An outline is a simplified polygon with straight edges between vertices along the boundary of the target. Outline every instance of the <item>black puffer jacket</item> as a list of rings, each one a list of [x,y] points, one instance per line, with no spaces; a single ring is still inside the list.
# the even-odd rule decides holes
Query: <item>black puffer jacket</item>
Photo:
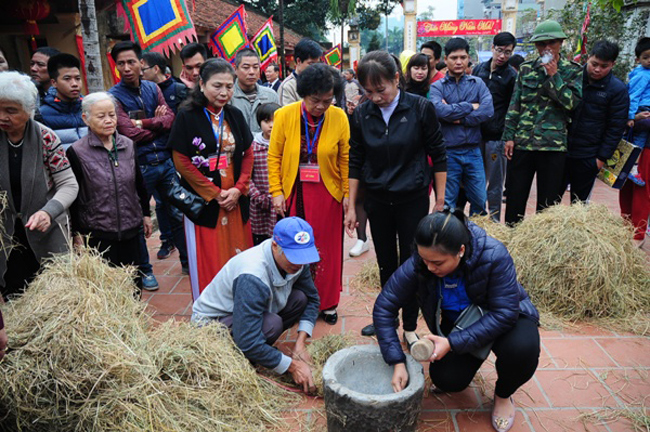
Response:
[[[389,120],[389,126],[384,122],[380,108],[376,104],[369,100],[360,105],[354,112],[351,123],[350,153],[349,160],[349,178],[363,180],[369,192],[387,192],[400,194],[419,191],[427,188],[432,181],[426,155],[431,157],[433,164],[433,172],[446,172],[446,151],[438,120],[433,106],[426,98],[400,91],[399,102]]]
[[[585,65],[583,75],[582,100],[573,114],[573,119],[569,126],[568,145],[568,157],[579,158],[597,158],[603,161],[611,158],[624,133],[630,101],[626,85],[611,73],[601,80],[590,83]]]
[[[449,334],[448,338],[453,351],[461,354],[470,352],[485,345],[513,327],[521,313],[538,321],[540,316],[523,287],[518,283],[513,260],[504,245],[486,234],[484,230],[472,223],[468,223],[472,235],[471,246],[463,274],[467,295],[472,302],[484,308],[487,312],[480,320],[464,330]],[[385,361],[391,365],[405,361],[405,356],[396,333],[394,324],[400,308],[412,302],[416,297],[430,331],[436,335],[435,315],[438,299],[440,279],[434,276],[422,279],[417,268],[419,258],[414,253],[392,276],[376,300],[373,313],[373,319],[380,348]]]
[[[506,113],[507,113],[517,77],[517,73],[515,69],[507,64],[491,72],[491,65],[492,59],[481,63],[473,69],[472,74],[482,79],[487,86],[492,96],[494,111],[494,115],[490,120],[486,121],[481,124],[481,133],[484,141],[500,141],[504,130]]]

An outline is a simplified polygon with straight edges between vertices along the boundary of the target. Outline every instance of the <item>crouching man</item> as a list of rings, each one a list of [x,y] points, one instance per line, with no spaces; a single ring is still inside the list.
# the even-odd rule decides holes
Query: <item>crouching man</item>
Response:
[[[233,257],[228,262],[205,289],[193,305],[192,321],[200,325],[215,319],[230,329],[235,343],[250,361],[282,374],[288,371],[296,384],[300,385],[306,393],[315,391],[310,365],[311,361],[305,347],[305,341],[311,334],[318,316],[320,300],[311,276],[309,265],[320,260],[314,241],[312,229],[308,223],[297,217],[284,218],[276,224],[272,238]],[[297,340],[291,358],[272,346],[282,333],[299,321]]]

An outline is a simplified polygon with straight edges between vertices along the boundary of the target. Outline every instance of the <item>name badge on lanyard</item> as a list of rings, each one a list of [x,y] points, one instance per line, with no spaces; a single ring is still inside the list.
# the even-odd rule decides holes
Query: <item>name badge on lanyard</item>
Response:
[[[306,163],[308,164],[300,164],[299,169],[299,178],[301,182],[312,182],[316,183],[320,182],[320,178],[319,165],[315,163]],[[317,126],[313,139],[310,138],[309,129],[309,124],[307,118],[307,113],[303,111],[303,117],[305,125],[305,139],[307,144],[308,160],[311,162],[314,148],[318,142],[322,125],[324,121],[324,116],[322,117]]]
[[[218,155],[214,154],[209,156],[209,167],[210,171],[221,170],[225,169],[229,166],[228,165],[227,155]]]
[[[211,128],[215,137],[217,149],[217,152],[212,154],[208,156],[209,168],[210,171],[222,170],[228,168],[228,160],[226,154],[221,154],[222,145],[223,129],[223,119],[224,115],[223,110],[219,116],[218,132],[214,129],[211,116],[207,109],[204,108],[204,111],[210,123]]]

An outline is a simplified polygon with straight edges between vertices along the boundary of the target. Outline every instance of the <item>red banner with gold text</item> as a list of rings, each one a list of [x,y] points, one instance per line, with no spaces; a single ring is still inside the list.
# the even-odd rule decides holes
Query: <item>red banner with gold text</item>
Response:
[[[502,24],[502,20],[496,19],[475,19],[471,20],[453,20],[431,21],[417,21],[417,37],[461,36],[494,35],[501,32]]]

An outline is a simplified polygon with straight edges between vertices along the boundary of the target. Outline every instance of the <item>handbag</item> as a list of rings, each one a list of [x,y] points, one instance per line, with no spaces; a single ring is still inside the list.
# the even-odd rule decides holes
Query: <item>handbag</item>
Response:
[[[633,144],[630,140],[631,131],[624,139],[621,139],[612,157],[604,165],[598,173],[597,178],[609,186],[616,189],[621,189],[625,183],[631,170],[639,157],[643,149]]]
[[[482,318],[485,314],[484,309],[477,305],[472,303],[462,311],[454,323],[453,327],[450,332],[451,333],[464,330]],[[493,343],[493,340],[486,345],[470,352],[470,354],[479,359],[484,360],[489,356]],[[443,336],[440,326],[441,312],[442,292],[440,292],[436,313],[436,329],[439,335]]]
[[[173,181],[171,185],[167,190],[167,196],[168,202],[179,210],[192,221],[196,222],[207,205],[207,203],[203,198],[187,189],[178,183],[178,181]]]

